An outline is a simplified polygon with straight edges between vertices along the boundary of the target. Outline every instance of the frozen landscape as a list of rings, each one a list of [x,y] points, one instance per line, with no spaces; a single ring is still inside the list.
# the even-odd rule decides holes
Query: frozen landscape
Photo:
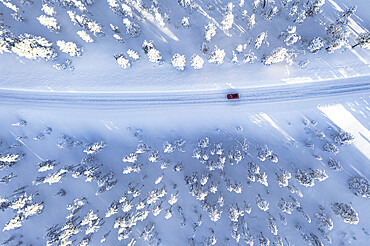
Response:
[[[343,245],[366,246],[370,239],[370,105],[370,6],[367,0],[232,0],[177,0],[0,0],[0,245],[240,245],[288,245]],[[240,93],[240,100],[227,100],[227,93]]]

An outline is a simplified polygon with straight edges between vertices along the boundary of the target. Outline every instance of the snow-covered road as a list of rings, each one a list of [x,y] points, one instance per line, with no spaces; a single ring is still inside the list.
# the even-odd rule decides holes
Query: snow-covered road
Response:
[[[239,92],[241,96],[240,100],[231,101],[228,103],[249,104],[253,104],[286,101],[295,101],[307,99],[311,99],[333,97],[340,97],[345,95],[360,94],[370,94],[370,78],[367,76],[353,78],[309,83],[302,83],[286,85],[259,87],[255,87],[240,89],[197,91],[155,92],[157,93],[135,92],[106,92],[102,93],[96,92],[48,92],[17,90],[0,89],[0,103],[3,105],[17,105],[26,103],[29,106],[35,106],[61,108],[66,108],[101,109],[108,108],[113,109],[143,107],[165,105],[171,105],[218,104],[222,104],[228,101],[226,98],[226,93]]]

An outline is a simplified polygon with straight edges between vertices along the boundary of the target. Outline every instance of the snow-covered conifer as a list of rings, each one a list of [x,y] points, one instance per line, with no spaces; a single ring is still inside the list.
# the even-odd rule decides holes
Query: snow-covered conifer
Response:
[[[330,24],[326,27],[326,31],[328,42],[328,46],[326,49],[329,53],[334,52],[334,51],[339,49],[348,43],[348,38],[350,34],[348,26],[349,18],[350,16],[354,14],[357,8],[355,5],[354,7],[350,7],[348,8],[340,14],[338,18],[335,22]]]
[[[349,132],[341,131],[341,132],[334,136],[334,141],[339,144],[344,145],[348,145],[352,144],[354,140],[354,136],[350,133]]]
[[[58,164],[55,160],[46,160],[41,162],[36,165],[39,169],[38,168],[38,172],[43,172],[51,170]]]
[[[115,58],[119,66],[125,69],[130,67],[131,65],[130,61],[122,54],[117,54],[119,55],[115,55]]]
[[[318,226],[319,224],[320,228],[323,228],[329,231],[331,231],[333,228],[333,222],[332,218],[329,217],[326,213],[320,212],[321,213],[316,213],[315,216],[316,217],[318,221]]]
[[[160,156],[158,151],[152,151],[148,157],[148,160],[153,163],[158,162],[160,160]]]
[[[210,53],[208,61],[209,63],[222,64],[224,60],[224,58],[226,54],[224,50],[223,49],[219,49],[216,45],[215,48],[211,53],[210,51]]]
[[[263,43],[266,43],[267,46],[269,46],[269,43],[267,41],[267,32],[263,32],[261,33],[257,36],[257,37],[255,41],[255,49],[259,49]]]
[[[22,223],[25,218],[22,214],[18,214],[20,215],[17,215],[8,222],[5,225],[3,229],[3,232],[6,231],[18,228],[22,226]]]
[[[159,204],[155,206],[154,206],[152,210],[153,215],[155,216],[159,215],[159,214],[162,210],[162,206],[163,205]]]
[[[278,47],[272,51],[271,55],[268,56],[263,58],[262,62],[266,65],[270,65],[272,64],[281,62],[285,60],[288,50],[282,47]]]
[[[51,31],[59,31],[61,28],[56,19],[56,18],[44,15],[42,15],[37,18],[37,19],[40,23],[42,25],[46,27]]]
[[[365,178],[361,177],[352,177],[348,179],[349,189],[357,196],[361,197],[370,198],[370,185],[369,181]]]
[[[140,58],[140,57],[138,53],[137,52],[130,49],[127,51],[127,53],[129,56],[130,57],[135,60],[141,59]]]
[[[72,22],[76,25],[78,25],[85,30],[92,32],[95,36],[100,36],[104,35],[103,28],[100,24],[94,21],[85,15],[79,15],[77,14],[73,11],[67,11],[68,14]]]
[[[219,220],[221,218],[222,210],[220,209],[215,205],[216,206],[211,206],[208,210],[209,216],[211,220],[211,221],[215,222]]]
[[[263,199],[260,195],[259,193],[256,198],[256,203],[259,208],[264,211],[267,211],[269,208],[269,202]]]
[[[334,213],[335,214],[341,217],[345,223],[356,224],[360,221],[359,220],[358,214],[350,205],[343,203],[339,203],[337,202],[331,205],[331,206]]]
[[[278,204],[278,208],[279,207],[281,211],[286,213],[291,214],[294,208],[294,206],[292,202],[291,201],[287,201],[282,198],[281,198]]]
[[[280,35],[283,39],[284,43],[288,46],[292,45],[299,41],[302,38],[296,32],[296,26],[288,26],[287,30],[281,33]]]
[[[141,32],[141,29],[139,25],[131,21],[127,18],[124,18],[123,20],[123,24],[124,24],[126,28],[126,32],[132,37],[134,38],[139,36]]]
[[[209,23],[209,24],[205,26],[205,40],[209,42],[211,41],[212,37],[214,37],[216,34],[216,28],[215,24],[211,23]]]
[[[57,54],[52,47],[53,44],[42,37],[38,36],[34,36],[30,34],[24,34],[17,37],[16,42],[12,40],[9,44],[11,51],[21,57],[24,57],[28,59],[37,60],[37,59],[52,60],[56,58]]]
[[[314,39],[310,41],[308,46],[308,50],[313,53],[316,53],[323,48],[324,48],[325,44],[325,41],[320,37],[315,37]]]
[[[330,158],[328,162],[328,166],[334,171],[339,171],[343,170],[343,168],[339,161],[337,160],[333,160],[335,159]]]
[[[278,229],[274,218],[270,216],[269,219],[268,226],[267,226],[270,231],[273,235],[277,236],[278,233]]]
[[[186,28],[189,28],[190,26],[189,17],[183,17],[181,21],[182,26]]]
[[[296,172],[295,177],[298,182],[302,185],[306,187],[311,187],[315,185],[315,182],[313,177],[306,171],[301,169],[297,169]]]
[[[268,246],[270,245],[270,241],[266,236],[265,237],[261,231],[258,237],[260,246]]]
[[[366,32],[361,34],[357,37],[356,42],[356,44],[351,47],[353,48],[357,46],[359,46],[363,48],[364,49],[370,49],[370,32]]]
[[[131,153],[129,154],[123,158],[123,162],[127,162],[134,163],[136,162],[138,157],[136,153]]]
[[[234,22],[234,14],[232,13],[233,9],[234,6],[232,2],[229,2],[226,7],[226,12],[221,23],[222,27],[222,28],[224,31],[228,31],[232,26]]]
[[[58,40],[57,43],[57,44],[62,52],[69,54],[72,57],[76,56],[78,57],[82,55],[83,51],[82,47],[77,46],[77,44],[73,42],[66,42],[62,40]]]
[[[186,64],[186,60],[185,55],[181,55],[178,53],[177,53],[172,57],[171,61],[172,65],[178,70],[184,70]]]
[[[87,145],[85,150],[83,152],[87,154],[95,154],[99,152],[108,145],[106,144],[102,141],[98,142],[97,142],[93,144]]]
[[[54,8],[54,7],[51,6],[46,4],[43,4],[42,7],[41,11],[42,10],[46,15],[53,16],[55,13],[56,15],[56,12]]]
[[[339,150],[337,146],[336,146],[332,143],[327,142],[323,147],[323,150],[327,152],[331,153],[335,155],[340,152],[339,151]]]
[[[154,48],[152,49],[150,49],[147,54],[148,56],[149,61],[152,62],[158,63],[162,58],[162,57],[159,51]]]
[[[84,41],[88,43],[94,42],[94,39],[84,30],[79,30],[81,31],[77,31],[78,36]]]
[[[60,169],[60,170],[54,173],[48,175],[48,176],[44,178],[43,183],[48,183],[50,185],[54,183],[56,183],[60,182],[61,178],[65,176],[68,171],[69,170],[64,169]]]
[[[290,172],[284,169],[281,169],[281,174],[277,174],[276,173],[277,177],[276,179],[279,185],[279,187],[285,187],[289,185],[289,179],[291,179],[291,177],[292,177]]]
[[[193,55],[191,58],[191,66],[195,69],[200,69],[202,68],[204,63],[204,59],[198,55]]]

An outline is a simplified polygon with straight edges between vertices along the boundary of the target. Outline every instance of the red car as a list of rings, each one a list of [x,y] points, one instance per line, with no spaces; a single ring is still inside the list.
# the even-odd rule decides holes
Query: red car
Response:
[[[230,99],[239,99],[239,93],[235,93],[231,94],[227,94],[227,98]]]

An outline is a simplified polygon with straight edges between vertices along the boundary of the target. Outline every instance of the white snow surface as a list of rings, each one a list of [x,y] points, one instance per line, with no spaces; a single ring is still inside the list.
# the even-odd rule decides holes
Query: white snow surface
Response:
[[[268,240],[273,245],[328,245],[367,245],[370,238],[369,188],[370,168],[370,51],[354,45],[359,35],[368,31],[370,20],[368,0],[308,1],[321,8],[313,17],[291,14],[295,3],[302,7],[303,1],[249,1],[145,0],[141,1],[121,0],[60,0],[30,1],[0,0],[0,28],[6,28],[16,36],[29,33],[48,46],[29,53],[29,43],[15,42],[15,46],[23,45],[19,56],[9,52],[0,40],[0,86],[0,243],[18,246],[20,241],[28,245],[196,245],[261,245]],[[329,41],[324,29],[336,20],[341,12],[354,5],[358,8],[348,19],[348,43],[330,55],[324,48],[313,54],[308,50],[309,42],[320,36],[326,48]],[[45,14],[58,22],[58,32],[51,32],[36,19]],[[261,62],[275,50],[285,51],[278,63],[266,66]],[[56,45],[58,40],[75,45],[63,54]],[[209,62],[210,53],[218,48],[221,52],[218,62]],[[343,145],[335,140],[342,133],[353,138]],[[226,93],[240,92],[240,100],[226,100]],[[154,45],[147,53],[141,48],[144,40]],[[206,25],[214,27],[209,40],[205,40]],[[351,177],[361,178],[361,182],[349,187]],[[44,54],[51,60],[31,60]],[[262,33],[265,38],[255,47],[255,42]],[[183,55],[180,60],[171,60],[176,53]],[[303,23],[293,20],[298,17],[303,18]]]

